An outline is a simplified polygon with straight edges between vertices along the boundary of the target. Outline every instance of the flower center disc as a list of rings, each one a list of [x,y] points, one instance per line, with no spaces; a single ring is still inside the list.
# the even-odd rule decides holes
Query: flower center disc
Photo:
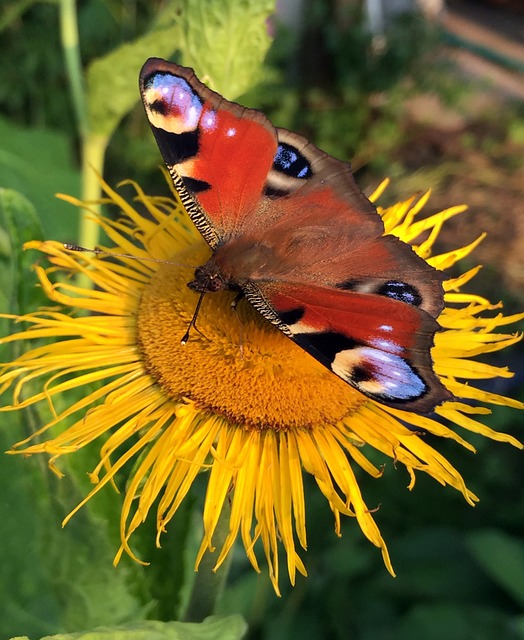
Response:
[[[245,300],[240,301],[235,312],[230,306],[236,295],[233,291],[205,294],[196,324],[191,330],[188,342],[182,346],[181,340],[187,330],[199,296],[187,288],[187,283],[193,276],[193,269],[163,263],[144,289],[138,309],[138,342],[146,369],[170,397],[176,400],[189,397],[202,409],[223,415],[233,423],[264,429],[310,428],[316,425],[335,424],[350,413],[366,399],[295,344],[264,318]],[[206,252],[193,250],[182,261],[191,264],[203,264],[207,259]]]

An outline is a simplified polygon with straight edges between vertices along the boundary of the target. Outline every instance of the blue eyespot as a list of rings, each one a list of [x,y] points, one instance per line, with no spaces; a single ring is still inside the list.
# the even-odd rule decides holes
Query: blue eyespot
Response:
[[[286,143],[280,143],[277,149],[273,162],[273,166],[276,171],[283,173],[291,177],[302,179],[306,179],[312,176],[311,166],[308,161],[297,149]]]
[[[412,285],[403,282],[395,281],[388,281],[379,288],[376,293],[417,307],[421,305],[422,301],[422,297],[417,289]]]
[[[153,87],[160,99],[156,101],[156,110],[161,112],[165,115],[173,115],[181,119],[185,126],[186,130],[193,130],[198,126],[199,120],[202,110],[202,104],[199,98],[187,82],[183,79],[168,73],[159,72],[153,75],[147,82],[147,88]],[[158,102],[162,103],[161,108]]]

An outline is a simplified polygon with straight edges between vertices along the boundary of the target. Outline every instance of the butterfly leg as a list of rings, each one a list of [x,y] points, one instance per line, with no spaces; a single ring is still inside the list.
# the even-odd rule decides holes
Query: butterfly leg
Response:
[[[241,319],[237,311],[237,307],[239,302],[245,297],[242,291],[239,291],[231,303],[231,308],[234,312],[236,318],[239,325],[239,344],[240,356],[243,361],[243,324]]]
[[[235,312],[239,302],[244,298],[244,293],[240,289],[234,299],[231,303],[231,307]]]
[[[192,327],[203,337],[206,339],[208,339],[202,331],[196,326],[196,322],[197,318],[204,296],[206,292],[201,292],[194,312],[190,322],[188,326],[187,330],[181,340],[181,344],[184,345],[188,342],[189,338],[190,331]]]

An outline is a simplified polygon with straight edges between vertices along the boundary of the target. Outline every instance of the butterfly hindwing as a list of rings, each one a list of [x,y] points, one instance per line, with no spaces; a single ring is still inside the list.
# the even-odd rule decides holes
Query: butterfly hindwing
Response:
[[[442,397],[451,397],[433,371],[430,350],[438,324],[429,314],[415,306],[384,295],[342,291],[324,287],[287,285],[280,287],[267,286],[256,289],[251,287],[247,295],[256,308],[300,346],[340,377],[363,393],[391,406],[424,413],[430,411]]]

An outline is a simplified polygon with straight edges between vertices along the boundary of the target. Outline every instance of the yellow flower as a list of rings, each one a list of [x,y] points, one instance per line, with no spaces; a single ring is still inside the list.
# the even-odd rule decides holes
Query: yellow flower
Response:
[[[13,387],[12,404],[1,411],[17,410],[35,403],[46,403],[54,416],[32,437],[15,445],[11,453],[50,453],[50,466],[59,474],[56,460],[103,436],[98,466],[89,474],[95,486],[82,504],[107,484],[131,460],[137,460],[123,500],[121,523],[122,550],[133,556],[129,540],[155,503],[159,539],[199,473],[208,474],[203,509],[204,535],[195,566],[207,550],[212,552],[215,529],[224,504],[230,504],[229,533],[216,558],[217,569],[240,535],[252,566],[259,571],[255,543],[260,542],[267,559],[271,579],[278,594],[278,554],[282,544],[286,554],[289,577],[294,584],[296,571],[307,574],[296,547],[306,548],[304,471],[314,476],[334,515],[336,532],[340,535],[340,515],[355,516],[365,536],[381,550],[387,569],[393,573],[387,549],[354,475],[357,465],[377,479],[382,473],[365,455],[371,446],[407,468],[413,487],[417,470],[459,490],[470,504],[476,501],[456,469],[424,440],[424,432],[450,438],[473,450],[454,427],[522,447],[513,437],[493,431],[476,419],[490,412],[485,403],[524,408],[522,403],[476,388],[475,380],[512,375],[507,369],[480,363],[475,357],[515,344],[521,336],[496,333],[496,329],[523,319],[522,315],[484,314],[499,308],[483,298],[461,292],[461,288],[478,273],[478,267],[444,283],[446,307],[438,319],[444,330],[436,334],[432,355],[436,372],[457,399],[437,408],[435,419],[381,406],[348,386],[263,319],[247,302],[240,302],[236,315],[230,308],[234,293],[224,292],[206,296],[187,345],[180,344],[194,311],[197,295],[186,287],[194,269],[208,258],[209,250],[175,199],[147,196],[134,184],[144,216],[105,183],[106,202],[117,206],[121,217],[116,221],[98,220],[116,247],[112,250],[136,257],[77,254],[54,242],[31,242],[26,246],[47,254],[51,268],[35,267],[41,286],[58,308],[37,311],[15,319],[30,324],[26,330],[5,338],[4,342],[49,338],[0,370],[0,392]],[[414,250],[436,268],[446,269],[469,254],[479,242],[442,255],[431,255],[433,244],[445,220],[466,210],[461,205],[417,221],[417,215],[428,200],[428,193],[380,211],[387,231],[410,243],[425,238]],[[65,408],[54,400],[73,389],[85,388],[85,395]],[[81,272],[95,286],[85,289],[71,277]],[[37,378],[43,380],[39,392],[26,394]],[[40,436],[53,428],[53,437],[41,442]],[[59,432],[54,427],[62,423],[70,424]]]

